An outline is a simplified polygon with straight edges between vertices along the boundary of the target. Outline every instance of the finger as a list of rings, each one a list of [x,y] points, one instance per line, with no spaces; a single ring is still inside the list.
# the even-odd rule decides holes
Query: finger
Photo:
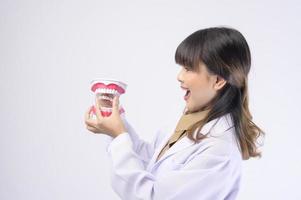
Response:
[[[119,113],[119,95],[115,95],[114,99],[113,100],[112,112],[115,113]]]
[[[85,122],[86,125],[92,127],[96,128],[96,125],[95,120],[91,119],[86,119]]]
[[[102,119],[103,117],[101,113],[100,108],[99,102],[97,96],[95,99],[95,106],[96,104],[95,108],[95,112],[98,119]]]
[[[92,107],[94,106],[92,106],[86,111],[85,116],[85,120],[90,119],[91,114],[92,110]]]
[[[87,129],[92,132],[95,133],[97,132],[97,128],[96,130],[95,128],[90,126],[86,126]]]
[[[93,127],[94,126],[88,126],[87,124],[86,128],[90,131],[94,133],[101,134],[107,134],[105,130]]]

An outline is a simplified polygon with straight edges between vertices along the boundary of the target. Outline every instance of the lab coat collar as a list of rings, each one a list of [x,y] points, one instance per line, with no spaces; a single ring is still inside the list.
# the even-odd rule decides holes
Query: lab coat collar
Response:
[[[228,129],[233,127],[233,123],[230,112],[226,114],[207,123],[201,128],[200,133],[204,135],[216,136],[220,135],[226,131]],[[171,138],[171,142],[174,142],[183,132],[184,131],[189,129],[192,125],[201,120],[205,118],[209,112],[209,110],[204,110],[206,111],[200,111],[188,114],[183,114],[180,119],[176,127],[175,132],[175,137]],[[195,131],[193,136],[196,138],[197,131]],[[214,125],[217,124],[216,126]]]
[[[209,111],[210,110],[203,110],[205,111],[200,111],[192,113],[187,114],[183,114],[180,119],[176,127],[175,131],[178,131],[183,132],[183,131],[188,129],[191,126],[197,122],[205,118]]]
[[[168,157],[178,152],[195,144],[194,141],[190,140],[188,137],[184,137],[178,141],[162,155],[162,156],[156,163],[156,159],[161,150],[167,142],[168,140],[174,132],[170,130],[168,131],[172,134],[169,134],[164,138],[154,154],[151,162],[149,166],[149,170],[150,170],[154,169],[157,165],[158,164]],[[201,129],[200,132],[203,134],[208,134],[208,136],[219,136],[229,129],[233,127],[233,122],[230,113],[228,113],[216,119],[212,120],[204,125]],[[199,115],[203,115],[205,113],[192,113],[192,115],[182,116],[180,120],[180,123],[182,119],[184,123],[187,119],[192,119],[198,121],[199,119]],[[187,125],[181,125],[177,126],[177,129],[182,129],[188,126],[189,122]],[[197,131],[195,131],[193,136],[196,136]]]
[[[169,140],[170,143],[176,142],[184,132],[188,130],[192,125],[201,120],[205,118],[209,112],[209,110],[203,110],[205,111],[200,111],[186,114],[185,111],[183,114],[178,122],[178,123],[174,131],[174,133]]]

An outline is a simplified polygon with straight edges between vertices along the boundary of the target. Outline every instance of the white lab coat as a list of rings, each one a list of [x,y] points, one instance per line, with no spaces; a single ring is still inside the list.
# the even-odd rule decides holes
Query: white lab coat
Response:
[[[175,143],[171,148],[166,151],[160,159],[156,162],[157,156],[172,134],[177,123],[175,122],[168,128],[164,130],[158,131],[153,140],[149,143],[140,139],[138,135],[123,116],[128,131],[110,140],[107,146],[107,152],[110,160],[111,168],[111,185],[114,191],[124,200],[134,200],[138,199],[149,200],[181,200],[185,199],[190,200],[233,200],[237,195],[239,189],[241,174],[242,157],[235,139],[235,130],[229,113],[217,119],[213,120],[205,125],[202,129],[202,133],[209,133],[210,137],[196,144],[188,138],[184,137]]]

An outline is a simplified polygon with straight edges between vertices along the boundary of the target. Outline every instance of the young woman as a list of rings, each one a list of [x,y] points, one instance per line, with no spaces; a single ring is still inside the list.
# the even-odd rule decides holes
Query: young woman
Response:
[[[260,155],[256,141],[264,132],[252,122],[252,118],[248,106],[248,75],[251,65],[251,57],[248,45],[242,34],[233,28],[219,27],[212,27],[194,32],[181,42],[176,51],[175,60],[182,68],[177,77],[182,89],[186,91],[184,98],[186,102],[186,107],[177,124],[165,132],[156,134],[152,142],[148,143],[140,139],[128,122],[118,112],[119,101],[117,96],[113,101],[113,114],[109,117],[102,117],[97,109],[97,120],[90,119],[87,111],[85,121],[88,130],[94,133],[104,133],[112,137],[107,150],[112,165],[111,174],[112,180],[111,184],[115,192],[123,199],[155,199],[161,200],[165,199],[214,200],[231,200],[236,198],[240,186],[242,161]]]

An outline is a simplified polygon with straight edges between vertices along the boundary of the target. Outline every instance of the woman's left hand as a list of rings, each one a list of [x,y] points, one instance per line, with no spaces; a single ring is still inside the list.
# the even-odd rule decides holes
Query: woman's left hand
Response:
[[[112,112],[110,116],[108,117],[103,117],[99,109],[99,103],[96,99],[96,119],[90,119],[89,109],[86,113],[85,116],[85,123],[87,127],[86,128],[90,131],[94,133],[103,133],[108,135],[112,137],[115,137],[124,132],[126,132],[126,129],[119,112],[119,97],[120,96],[116,95],[113,100]]]

